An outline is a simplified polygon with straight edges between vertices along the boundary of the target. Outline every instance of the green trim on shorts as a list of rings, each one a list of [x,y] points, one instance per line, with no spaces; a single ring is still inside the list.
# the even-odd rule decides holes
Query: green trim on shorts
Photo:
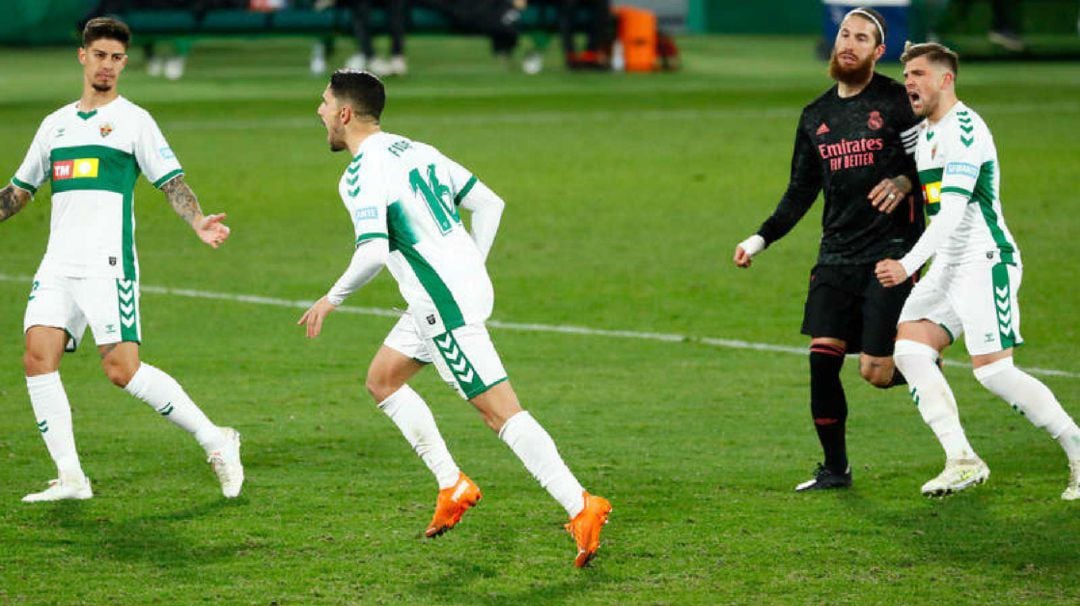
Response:
[[[120,327],[120,342],[130,342],[141,343],[138,327],[138,315],[136,291],[136,282],[129,280],[116,279]]]
[[[469,400],[488,390],[492,386],[484,384],[479,375],[460,347],[451,330],[446,332],[431,339],[446,363],[461,390]]]
[[[1016,342],[1015,332],[1013,328],[1015,316],[1011,304],[1011,287],[1007,263],[997,263],[992,268],[992,275],[993,301],[999,336],[1000,345],[1003,350],[1014,346]]]
[[[504,377],[486,386],[480,391],[470,396],[470,399],[477,397],[488,391],[501,383],[508,381],[508,376],[504,376]]]
[[[955,337],[948,327],[943,324],[939,323],[938,322],[938,326],[942,328],[946,333],[949,339],[949,344],[952,345],[955,341]]]

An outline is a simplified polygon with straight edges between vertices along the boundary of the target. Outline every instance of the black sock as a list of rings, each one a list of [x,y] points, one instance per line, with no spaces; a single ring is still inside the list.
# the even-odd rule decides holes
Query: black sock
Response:
[[[829,345],[812,345],[810,354],[811,396],[811,410],[815,426],[824,454],[826,467],[837,473],[844,473],[848,466],[845,437],[845,426],[847,414],[847,407],[845,395],[840,379],[840,372],[844,359],[844,349]]]

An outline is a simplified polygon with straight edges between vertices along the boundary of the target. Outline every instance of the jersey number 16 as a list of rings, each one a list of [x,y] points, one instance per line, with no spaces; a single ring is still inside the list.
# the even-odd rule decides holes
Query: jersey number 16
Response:
[[[435,222],[443,235],[453,229],[455,223],[461,225],[461,220],[453,202],[451,189],[440,183],[436,174],[436,167],[432,163],[428,167],[428,180],[424,179],[418,169],[413,169],[409,174],[410,184],[414,193],[420,193],[425,200]]]

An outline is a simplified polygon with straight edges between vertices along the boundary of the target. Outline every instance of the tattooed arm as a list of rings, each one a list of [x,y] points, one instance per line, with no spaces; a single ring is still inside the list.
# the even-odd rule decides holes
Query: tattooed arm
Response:
[[[0,221],[4,221],[20,211],[27,205],[31,198],[31,194],[27,191],[9,184],[0,191]]]
[[[172,206],[179,216],[191,225],[200,239],[215,249],[229,237],[230,229],[222,223],[226,214],[219,214],[204,216],[194,192],[186,182],[182,174],[165,183],[161,188]]]

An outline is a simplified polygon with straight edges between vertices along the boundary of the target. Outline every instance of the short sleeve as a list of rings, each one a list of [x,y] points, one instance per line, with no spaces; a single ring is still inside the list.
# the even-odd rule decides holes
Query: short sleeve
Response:
[[[352,213],[356,246],[373,238],[388,238],[387,223],[387,216],[389,201],[383,175],[361,160],[351,163],[341,181],[341,194],[347,207]]]
[[[49,118],[45,118],[41,124],[32,142],[22,163],[11,180],[13,185],[34,194],[37,190],[50,177],[50,163],[49,150],[47,142],[51,126]]]
[[[156,188],[160,188],[167,182],[177,176],[182,175],[183,171],[179,162],[152,116],[147,113],[144,117],[135,140],[135,156],[140,169],[147,178]]]
[[[941,183],[940,195],[953,194],[958,194],[971,201],[980,173],[981,167],[980,147],[976,145],[971,145],[972,141],[962,132],[956,132],[944,141],[939,153],[944,153],[944,164]]]
[[[450,176],[450,185],[455,206],[459,206],[477,182],[477,178],[469,171],[460,164],[449,158],[444,155],[441,162]]]

